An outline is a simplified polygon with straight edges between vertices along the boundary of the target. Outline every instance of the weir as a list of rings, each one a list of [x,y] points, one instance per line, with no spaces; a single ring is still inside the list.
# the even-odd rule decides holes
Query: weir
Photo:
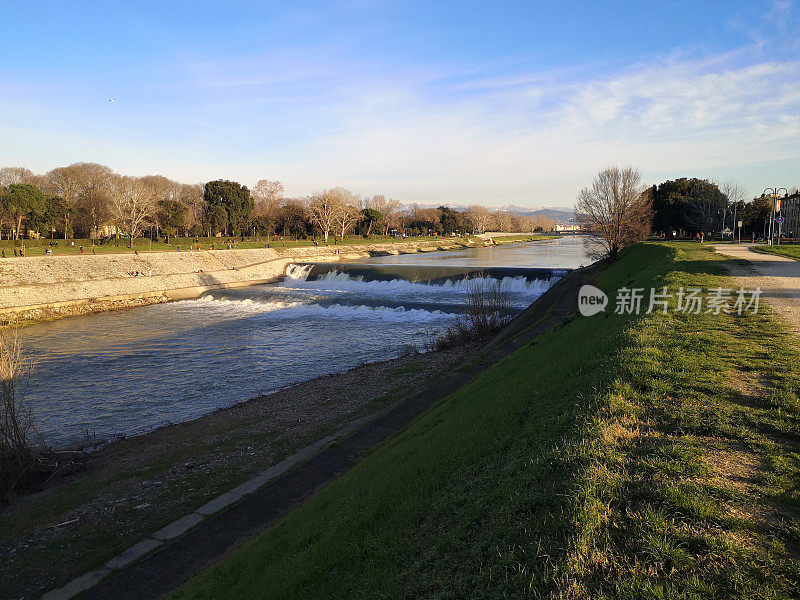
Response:
[[[329,263],[297,262],[287,267],[287,276],[313,281],[329,274],[341,274],[364,281],[380,281],[405,280],[413,283],[440,284],[444,282],[482,277],[500,280],[507,278],[523,278],[530,281],[537,280],[548,280],[565,276],[569,269],[504,267],[483,267],[412,265],[398,265],[359,263]]]

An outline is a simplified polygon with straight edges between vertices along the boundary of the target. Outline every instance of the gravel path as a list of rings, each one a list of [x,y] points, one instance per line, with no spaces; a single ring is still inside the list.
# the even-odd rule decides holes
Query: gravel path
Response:
[[[800,333],[800,262],[784,257],[759,253],[750,250],[751,244],[741,245],[718,245],[714,246],[718,253],[747,262],[732,263],[731,273],[736,277],[738,283],[746,289],[762,288],[762,296],[775,311],[783,316],[796,332]]]

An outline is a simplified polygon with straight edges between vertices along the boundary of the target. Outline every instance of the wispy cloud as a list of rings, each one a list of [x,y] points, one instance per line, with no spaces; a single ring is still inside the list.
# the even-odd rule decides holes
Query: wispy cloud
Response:
[[[113,107],[92,104],[77,83],[62,106],[65,90],[31,83],[0,88],[0,132],[10,140],[0,150],[10,156],[37,156],[39,161],[100,160],[122,170],[156,172],[191,181],[223,176],[251,183],[262,177],[282,179],[290,193],[305,194],[320,186],[343,184],[363,193],[386,192],[410,202],[485,202],[493,204],[570,204],[595,171],[610,164],[637,164],[646,178],[689,174],[713,177],[736,168],[749,175],[743,182],[756,194],[763,186],[752,165],[800,160],[800,63],[795,32],[783,31],[795,9],[789,2],[774,2],[757,23],[745,22],[730,27],[747,32],[754,42],[714,52],[678,47],[663,55],[631,56],[624,65],[619,57],[536,67],[521,54],[470,61],[448,56],[398,62],[381,55],[365,55],[337,38],[307,39],[255,52],[222,55],[184,54],[165,66],[157,87],[133,84]],[[63,148],[47,142],[62,139]]]

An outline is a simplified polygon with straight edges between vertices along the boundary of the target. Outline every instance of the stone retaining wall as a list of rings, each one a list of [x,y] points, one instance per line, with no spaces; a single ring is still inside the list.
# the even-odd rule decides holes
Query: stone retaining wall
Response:
[[[406,242],[351,246],[323,246],[287,249],[280,252],[273,249],[229,250],[190,252],[165,252],[93,255],[45,256],[0,259],[0,325],[43,320],[120,309],[173,300],[194,298],[206,291],[275,281],[285,274],[287,265],[300,261],[334,261],[380,254],[394,254],[464,248],[464,243],[444,241],[440,242]],[[144,275],[131,276],[133,271]]]

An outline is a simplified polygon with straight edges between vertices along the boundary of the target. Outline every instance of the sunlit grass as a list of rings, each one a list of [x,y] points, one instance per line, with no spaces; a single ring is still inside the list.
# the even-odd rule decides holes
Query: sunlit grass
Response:
[[[800,388],[800,357],[796,338],[764,311],[759,315],[654,314],[638,317],[612,314],[572,319],[500,362],[257,539],[181,589],[174,598],[214,598],[228,593],[240,598],[557,597],[572,598],[788,598],[798,595],[798,502],[800,419],[796,390]],[[724,258],[694,244],[661,245],[637,246],[598,278],[596,285],[608,291],[624,286],[735,286],[725,277]]]

